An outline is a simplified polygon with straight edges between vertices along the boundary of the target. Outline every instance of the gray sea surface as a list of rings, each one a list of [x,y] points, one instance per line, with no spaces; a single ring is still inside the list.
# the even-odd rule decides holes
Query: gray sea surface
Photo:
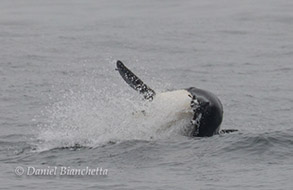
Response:
[[[263,190],[274,189],[291,190],[293,186],[293,85],[293,1],[287,0],[181,0],[146,1],[140,0],[94,0],[0,0],[0,179],[1,189],[13,190],[18,189],[114,189],[122,190],[161,189],[207,189],[252,189]],[[191,138],[180,133],[180,124],[165,130],[156,130],[160,122],[164,122],[164,118],[136,118],[135,113],[146,106],[139,95],[124,82],[115,69],[115,60],[121,60],[145,82],[159,93],[168,90],[182,89],[194,86],[211,91],[219,97],[224,107],[223,129],[239,129],[235,133],[218,135],[208,138]],[[98,168],[107,171],[107,175],[40,175],[27,173],[29,168],[42,169],[54,169],[56,166],[60,174],[61,166],[73,169]]]

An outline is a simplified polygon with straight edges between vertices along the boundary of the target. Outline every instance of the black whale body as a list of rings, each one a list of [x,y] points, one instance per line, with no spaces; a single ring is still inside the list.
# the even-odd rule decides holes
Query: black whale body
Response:
[[[213,136],[213,135],[218,133],[220,128],[221,123],[223,119],[223,107],[219,99],[212,93],[208,91],[200,89],[193,87],[189,87],[191,88],[185,89],[193,96],[195,96],[198,101],[200,106],[199,105],[198,111],[194,114],[196,115],[200,112],[202,115],[200,122],[198,133],[193,133],[193,136],[203,137],[208,136]]]

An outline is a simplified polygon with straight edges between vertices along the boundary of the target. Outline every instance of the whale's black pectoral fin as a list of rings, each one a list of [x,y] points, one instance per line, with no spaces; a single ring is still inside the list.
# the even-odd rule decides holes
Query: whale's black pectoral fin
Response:
[[[236,132],[239,130],[236,129],[223,129],[218,132],[220,134],[224,134]]]
[[[145,84],[144,84],[142,80],[141,80],[131,71],[120,61],[118,60],[116,64],[117,65],[117,69],[122,77],[130,86],[141,94],[143,94],[144,98],[148,100],[152,100],[156,93],[155,92],[155,91],[150,88]]]

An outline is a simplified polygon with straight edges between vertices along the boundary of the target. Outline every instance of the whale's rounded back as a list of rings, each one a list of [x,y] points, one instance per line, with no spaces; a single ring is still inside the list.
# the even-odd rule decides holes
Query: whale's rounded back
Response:
[[[194,136],[204,137],[207,136],[212,136],[217,133],[219,132],[221,123],[223,118],[223,107],[220,101],[217,97],[217,96],[210,92],[205,90],[200,89],[193,87],[186,89],[191,95],[196,97],[196,99],[199,103],[199,109],[198,109],[201,114],[199,129],[197,134],[194,134]],[[194,113],[197,114],[199,113]]]

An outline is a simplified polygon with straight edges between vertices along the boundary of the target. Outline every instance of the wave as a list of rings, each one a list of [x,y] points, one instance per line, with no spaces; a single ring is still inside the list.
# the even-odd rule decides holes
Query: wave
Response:
[[[254,134],[255,133],[241,133],[241,132],[237,134],[225,135],[225,137],[221,143],[221,147],[217,150],[217,154],[227,158],[230,161],[232,154],[234,158],[244,157],[248,157],[246,158],[253,157],[259,159],[271,158],[279,160],[279,159],[291,157],[293,156],[293,152],[289,149],[293,144],[293,130],[287,130],[285,131],[273,131]]]

